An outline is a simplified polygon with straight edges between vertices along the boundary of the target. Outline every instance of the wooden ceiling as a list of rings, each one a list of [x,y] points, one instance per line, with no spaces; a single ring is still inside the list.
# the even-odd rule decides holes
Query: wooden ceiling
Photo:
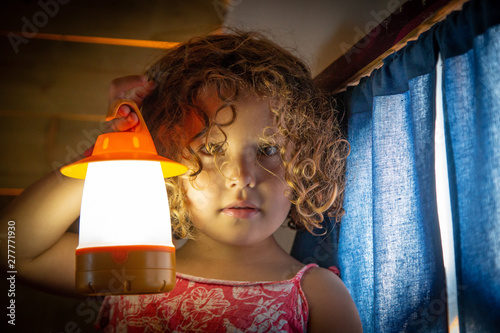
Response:
[[[144,1],[50,0],[35,1],[16,1],[2,2],[0,14],[1,41],[0,48],[0,140],[2,144],[0,151],[0,195],[18,192],[52,169],[68,162],[90,146],[100,130],[107,106],[107,87],[113,78],[131,74],[139,74],[162,53],[161,49],[151,47],[127,46],[155,42],[181,42],[200,34],[215,32],[223,23],[225,0]],[[67,39],[79,41],[61,41],[56,39]]]

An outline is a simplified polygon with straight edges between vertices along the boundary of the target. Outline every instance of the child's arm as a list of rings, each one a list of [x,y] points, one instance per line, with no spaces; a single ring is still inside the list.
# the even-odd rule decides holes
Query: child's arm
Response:
[[[66,232],[68,228],[79,215],[83,188],[83,181],[66,177],[60,174],[59,170],[55,170],[36,182],[20,194],[0,215],[0,254],[4,260],[0,263],[1,267],[11,263],[13,268],[7,267],[6,271],[15,270],[18,276],[41,287],[69,295],[76,295],[74,283],[75,275],[75,252],[78,242],[77,234]],[[144,99],[154,86],[141,76],[131,76],[114,80],[109,89],[110,104],[115,98],[130,98],[140,105]],[[132,130],[136,127],[138,120],[136,115],[127,107],[121,107],[119,114],[120,118],[107,122],[106,131],[123,131]],[[7,258],[16,260],[8,263]]]
[[[7,258],[8,254],[8,231],[14,231],[10,242],[14,247],[15,269],[9,266],[7,270],[16,270],[18,276],[40,286],[68,294],[75,293],[74,283],[75,257],[74,251],[77,245],[77,235],[65,232],[79,214],[82,191],[83,181],[65,177],[55,170],[32,185],[20,194],[1,214],[0,221],[2,234],[0,251],[3,258]]]
[[[309,305],[309,313],[308,332],[362,332],[361,322],[355,305],[349,293],[340,278],[330,271],[322,268],[316,268],[308,272],[304,277],[302,281],[302,285]]]

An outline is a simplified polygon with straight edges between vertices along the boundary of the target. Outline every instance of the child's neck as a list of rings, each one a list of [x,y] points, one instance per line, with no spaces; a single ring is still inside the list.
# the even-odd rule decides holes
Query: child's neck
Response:
[[[196,241],[190,240],[177,252],[177,271],[181,273],[209,278],[225,280],[248,281],[272,281],[285,280],[291,278],[303,265],[294,259],[280,247],[273,237],[266,239],[259,243],[248,246],[237,246],[225,244],[200,237]]]

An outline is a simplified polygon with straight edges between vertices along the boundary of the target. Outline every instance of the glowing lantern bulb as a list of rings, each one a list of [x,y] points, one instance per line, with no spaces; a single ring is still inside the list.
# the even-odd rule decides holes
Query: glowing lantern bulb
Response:
[[[175,282],[175,249],[172,242],[169,207],[164,178],[181,174],[187,171],[187,167],[158,155],[141,113],[133,101],[119,100],[112,105],[107,120],[114,118],[119,107],[124,104],[131,106],[139,117],[140,128],[139,132],[122,132],[102,134],[97,138],[92,156],[62,168],[61,172],[66,176],[85,179],[80,218],[79,246],[76,250],[76,289],[82,293],[98,295],[105,294],[130,294],[164,292],[173,289]]]
[[[90,248],[100,246],[110,246],[141,245],[145,244],[163,246],[173,246],[171,239],[170,220],[167,194],[165,189],[160,163],[152,161],[131,161],[114,161],[93,163],[89,164],[83,194],[80,220],[81,226],[79,236],[79,248]]]

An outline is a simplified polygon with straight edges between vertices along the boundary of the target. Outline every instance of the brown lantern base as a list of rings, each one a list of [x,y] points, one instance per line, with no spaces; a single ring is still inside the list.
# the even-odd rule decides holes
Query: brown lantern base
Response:
[[[174,288],[176,279],[175,274],[175,248],[166,246],[133,245],[135,246],[117,246],[86,248],[76,249],[76,275],[75,284],[78,292],[89,295],[113,295],[159,293],[168,292]]]

